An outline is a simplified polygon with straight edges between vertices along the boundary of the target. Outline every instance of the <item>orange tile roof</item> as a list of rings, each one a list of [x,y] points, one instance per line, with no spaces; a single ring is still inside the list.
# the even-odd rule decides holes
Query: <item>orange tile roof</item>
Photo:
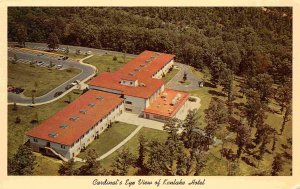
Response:
[[[165,82],[161,80],[153,78],[152,77],[157,71],[161,69],[175,57],[174,55],[153,52],[151,51],[145,51],[134,59],[130,61],[125,65],[115,72],[110,73],[106,72],[101,73],[100,75],[91,80],[88,84],[92,86],[101,87],[109,89],[113,89],[121,92],[126,95],[138,97],[143,98],[148,98],[152,96]],[[139,84],[143,83],[145,85],[136,87],[131,86],[127,86],[120,84],[121,79],[130,80],[138,80]],[[147,60],[151,59],[151,61]]]
[[[144,110],[143,112],[148,113],[165,116],[168,117],[173,117],[178,111],[184,103],[185,103],[189,96],[189,93],[185,92],[168,89],[166,89],[151,103],[150,103],[149,107]],[[176,104],[175,105],[171,105],[172,101],[176,96],[176,95],[180,95],[180,97]]]
[[[71,145],[82,136],[90,129],[101,119],[111,112],[114,108],[123,102],[123,99],[118,95],[110,93],[99,91],[93,90],[89,90],[73,102],[62,109],[51,117],[44,121],[38,126],[26,133],[29,136],[61,144],[67,145]],[[48,135],[52,132],[58,133],[58,137],[52,137]],[[77,116],[78,118],[75,122],[69,119],[73,116]],[[61,128],[60,126],[65,124],[69,127],[66,128]],[[89,106],[90,102],[94,104],[94,107]],[[103,100],[97,99],[97,97],[103,97]]]

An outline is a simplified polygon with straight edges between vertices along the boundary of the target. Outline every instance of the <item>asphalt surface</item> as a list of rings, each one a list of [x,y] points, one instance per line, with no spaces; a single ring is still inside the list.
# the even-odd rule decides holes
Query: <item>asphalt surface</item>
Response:
[[[59,47],[60,49],[69,47],[69,52],[71,53],[75,53],[78,48],[80,50],[82,54],[84,54],[89,51],[94,55],[102,55],[106,53],[113,55],[117,55],[124,54],[119,52],[106,50],[92,48],[86,47],[77,46],[65,45],[59,45]],[[36,48],[38,50],[46,50],[48,49],[47,44],[43,43],[36,43],[26,42],[26,47],[29,48]],[[127,52],[126,56],[131,56],[135,57],[137,55],[129,54]]]
[[[181,70],[166,84],[166,88],[170,88],[175,90],[186,91],[190,91],[199,89],[199,85],[198,83],[199,79],[194,75],[188,66],[180,63],[175,63],[174,65],[178,67]],[[191,83],[189,85],[185,85],[179,82],[180,81],[183,79],[184,72],[188,73],[187,74],[187,79],[186,81]]]
[[[9,48],[8,53],[9,57],[13,56],[14,52],[17,55],[18,59],[34,61],[43,61],[45,65],[46,64],[50,64],[50,60],[54,64],[58,65],[59,64],[63,66],[63,68],[67,68],[71,67],[76,68],[82,70],[82,72],[59,86],[55,88],[46,94],[42,96],[38,97],[35,97],[35,103],[44,103],[51,100],[55,99],[54,95],[55,93],[60,91],[65,92],[65,87],[70,84],[74,81],[77,80],[81,81],[87,78],[95,73],[95,71],[93,67],[88,65],[82,64],[75,60],[70,59],[66,60],[58,60],[59,56],[51,56],[46,54],[41,56],[37,56],[37,53],[34,53],[30,51],[25,51],[13,48]],[[21,94],[16,94],[9,92],[8,95],[8,102],[11,103],[13,102],[25,104],[32,104],[32,98],[30,97],[26,97]]]

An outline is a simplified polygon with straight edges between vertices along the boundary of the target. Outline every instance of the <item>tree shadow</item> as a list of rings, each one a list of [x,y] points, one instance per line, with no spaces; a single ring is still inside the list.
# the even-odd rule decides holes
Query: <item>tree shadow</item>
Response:
[[[246,157],[242,157],[241,160],[242,160],[247,164],[250,166],[255,167],[257,166],[250,160],[250,159]]]
[[[208,93],[215,96],[219,96],[226,97],[226,95],[225,95],[221,92],[220,92],[213,90],[208,90]]]
[[[204,87],[215,88],[216,88],[216,86],[209,82],[205,81],[204,83]]]

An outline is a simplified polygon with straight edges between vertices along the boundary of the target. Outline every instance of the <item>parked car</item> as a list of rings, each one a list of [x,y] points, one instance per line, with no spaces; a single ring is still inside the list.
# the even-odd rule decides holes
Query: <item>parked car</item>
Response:
[[[61,96],[60,95],[64,92],[61,91],[59,91],[55,93],[54,96],[55,97]]]
[[[59,65],[56,66],[57,69],[61,69],[63,66],[59,64]]]
[[[69,57],[66,56],[61,59],[63,60],[67,60]]]
[[[73,87],[75,85],[70,84],[66,86],[65,89],[66,90],[67,90]]]

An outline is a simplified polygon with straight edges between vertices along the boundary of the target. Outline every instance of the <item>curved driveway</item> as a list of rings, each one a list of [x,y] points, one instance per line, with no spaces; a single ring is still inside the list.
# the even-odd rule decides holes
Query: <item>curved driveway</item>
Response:
[[[66,86],[70,84],[75,80],[79,80],[81,81],[86,80],[94,76],[96,69],[92,66],[87,64],[83,64],[78,61],[72,60],[72,59],[64,61],[62,60],[58,60],[58,57],[52,56],[37,56],[36,54],[28,52],[19,51],[15,51],[19,59],[31,60],[35,61],[35,60],[39,61],[41,60],[46,63],[51,61],[55,64],[60,64],[64,66],[65,67],[71,67],[76,68],[82,70],[81,73],[70,79],[64,83],[49,92],[43,96],[35,97],[35,104],[32,104],[32,98],[30,97],[26,97],[21,94],[8,93],[8,100],[9,104],[13,103],[14,102],[20,105],[38,105],[48,103],[53,101],[54,100],[58,99],[63,96],[63,94],[55,98],[54,99],[54,94],[57,92],[61,91],[66,93],[72,90],[70,88],[67,92],[65,89]]]
[[[199,88],[198,81],[200,80],[194,75],[189,66],[179,63],[175,63],[175,67],[176,66],[181,70],[166,84],[166,88],[170,88],[175,90],[184,91],[188,91],[200,89]],[[188,85],[184,85],[179,82],[180,81],[182,80],[184,73],[185,71],[187,74],[187,81],[191,83]]]

